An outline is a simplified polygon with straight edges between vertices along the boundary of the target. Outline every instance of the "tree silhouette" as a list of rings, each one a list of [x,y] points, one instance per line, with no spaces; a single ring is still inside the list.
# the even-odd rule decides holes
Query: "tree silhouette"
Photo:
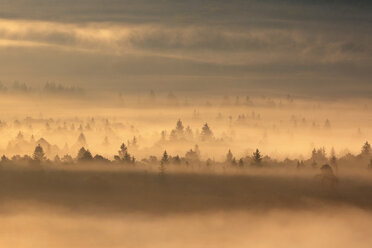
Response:
[[[169,160],[169,157],[166,151],[166,149],[163,154],[162,158],[160,162],[160,175],[163,176],[164,176],[165,172],[165,165],[168,164]]]
[[[180,164],[181,163],[181,159],[180,159],[179,155],[176,155],[173,159],[173,163],[176,164]]]
[[[230,164],[234,164],[233,163],[234,158],[232,153],[230,149],[229,149],[227,154],[226,157],[226,163]]]
[[[120,145],[120,150],[118,152],[121,159],[124,159],[125,155],[129,152],[128,151],[127,147],[123,142],[121,146]]]
[[[67,154],[63,156],[61,160],[63,162],[61,163],[68,164],[73,164],[73,162],[74,162],[72,157],[69,155]]]
[[[313,162],[313,164],[323,163],[327,162],[327,159],[325,149],[323,146],[322,148],[316,149],[314,148],[312,152],[312,156],[311,158]]]
[[[184,127],[182,121],[179,119],[177,122],[176,127],[176,131],[179,133],[183,133],[184,129]]]
[[[260,149],[255,149],[257,150],[253,153],[252,160],[253,158],[253,163],[256,165],[260,165],[262,160],[262,156],[259,150]]]
[[[239,167],[242,168],[244,167],[244,162],[242,158],[240,158],[238,164]]]
[[[213,133],[207,123],[206,122],[202,128],[201,134],[201,138],[203,141],[211,139],[213,137]]]
[[[46,159],[44,151],[40,144],[38,144],[35,148],[32,158],[33,158],[33,160],[40,162],[44,161]]]
[[[86,145],[86,139],[84,134],[82,133],[81,132],[78,138],[78,143],[81,144],[82,144]]]
[[[184,127],[182,121],[179,119],[176,124],[176,128],[171,131],[170,135],[170,139],[172,140],[176,140],[183,139],[184,137]]]
[[[23,140],[24,138],[24,137],[21,131],[19,131],[16,137],[17,140]]]
[[[108,163],[111,161],[101,155],[97,154],[96,154],[93,159],[95,161],[101,163]]]
[[[118,152],[119,156],[118,156],[120,161],[124,162],[125,163],[131,163],[132,161],[132,159],[129,153],[128,154],[128,149],[126,145],[123,142],[121,146],[120,145],[120,150]]]
[[[167,164],[169,161],[169,157],[166,151],[164,151],[161,161],[161,164]]]
[[[367,156],[371,155],[371,146],[368,142],[367,140],[364,145],[362,147],[361,155]]]
[[[300,160],[302,161],[298,160],[297,163],[296,167],[297,169],[301,169],[305,167],[304,161]]]
[[[195,145],[194,151],[193,149],[190,149],[187,153],[186,151],[185,158],[186,160],[190,162],[198,162],[200,159],[200,150],[198,145]]]
[[[79,151],[77,156],[77,160],[80,162],[85,162],[93,160],[93,157],[89,150],[86,150],[83,146]]]
[[[53,162],[58,165],[59,164],[61,163],[61,160],[58,154],[54,157],[54,158]]]
[[[326,188],[334,189],[338,181],[338,179],[334,174],[332,168],[327,164],[323,164],[320,169],[321,172],[318,176],[317,174],[317,178],[319,178],[321,183],[323,187],[328,187]]]

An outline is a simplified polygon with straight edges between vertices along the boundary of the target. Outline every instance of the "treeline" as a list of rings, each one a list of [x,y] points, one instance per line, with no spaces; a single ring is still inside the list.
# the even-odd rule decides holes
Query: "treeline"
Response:
[[[52,82],[46,82],[44,86],[40,89],[37,89],[30,86],[26,83],[24,82],[20,82],[16,81],[10,84],[7,85],[3,84],[0,80],[0,92],[3,93],[29,93],[37,91],[38,92],[42,92],[50,94],[56,94],[75,95],[79,96],[83,94],[85,92],[83,88],[75,86],[67,86],[60,84],[59,84]]]
[[[94,164],[131,166],[152,165],[159,165],[160,171],[164,172],[168,166],[218,166],[243,169],[246,168],[293,168],[302,169],[307,168],[337,170],[341,167],[350,166],[360,166],[372,169],[372,152],[371,145],[366,141],[359,154],[355,155],[349,153],[341,157],[336,157],[334,149],[332,149],[331,153],[328,157],[324,148],[314,149],[310,158],[305,160],[293,159],[278,160],[262,154],[260,150],[256,149],[252,154],[237,159],[233,154],[231,150],[228,150],[224,161],[217,161],[209,158],[204,161],[201,157],[201,153],[198,145],[186,152],[184,156],[176,155],[171,155],[165,150],[161,157],[151,156],[138,160],[129,152],[126,144],[122,143],[116,155],[111,159],[98,154],[93,155],[87,148],[81,146],[75,158],[67,154],[61,157],[57,155],[52,159],[47,158],[43,148],[40,144],[36,146],[32,155],[15,155],[9,158],[5,155],[1,156],[0,166],[27,165],[37,165],[41,166],[46,165],[52,166],[85,164],[84,165]]]
[[[26,139],[24,135],[20,130],[15,138],[9,141],[4,153],[30,153],[36,145],[40,144],[43,148],[46,154],[51,157],[57,154],[66,154],[71,153],[83,147],[88,147],[88,143],[83,131],[90,132],[102,132],[111,133],[111,136],[105,136],[98,148],[104,148],[111,147],[111,139],[108,137],[115,137],[116,131],[124,129],[124,124],[120,124],[119,122],[110,122],[106,119],[102,119],[98,121],[93,118],[88,121],[85,126],[81,124],[77,125],[72,124],[69,126],[67,121],[62,122],[62,121],[57,122],[53,120],[49,120],[45,125],[46,129],[49,133],[60,133],[64,135],[71,135],[71,133],[80,133],[74,143],[65,143],[64,147],[53,144],[43,138],[36,139],[32,134],[30,139]],[[204,123],[200,131],[191,129],[190,126],[184,127],[182,121],[178,120],[175,128],[168,132],[165,130],[161,131],[159,139],[155,141],[155,145],[160,145],[164,147],[172,145],[175,142],[197,143],[208,142],[218,142],[222,143],[223,139],[215,136],[208,123]],[[128,148],[138,150],[139,144],[136,136],[126,142]],[[0,131],[3,123],[3,129],[8,127],[6,124],[0,121]],[[27,123],[37,123],[37,119],[32,119]],[[18,128],[21,125],[17,120],[16,123]],[[52,128],[53,125],[59,128]],[[131,128],[135,128],[133,125]]]
[[[117,93],[116,101],[119,106],[128,106],[132,105],[152,107],[155,106],[180,107],[194,106],[207,107],[214,107],[218,106],[223,107],[255,107],[278,108],[282,107],[295,106],[296,102],[294,98],[290,95],[273,98],[265,95],[259,96],[237,95],[225,95],[216,97],[212,96],[207,99],[204,98],[206,97],[194,98],[190,101],[189,97],[176,94],[172,91],[168,92],[161,92],[159,95],[152,90],[148,94],[144,93],[140,95],[134,100],[130,94],[124,94],[121,92]]]

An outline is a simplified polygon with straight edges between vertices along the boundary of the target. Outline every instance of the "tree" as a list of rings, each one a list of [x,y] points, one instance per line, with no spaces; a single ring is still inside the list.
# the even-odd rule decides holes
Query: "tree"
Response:
[[[185,155],[185,159],[190,162],[198,162],[200,159],[200,150],[198,145],[195,145],[194,151],[193,149],[190,149]]]
[[[178,140],[183,139],[184,137],[184,127],[182,121],[179,119],[176,124],[176,125],[175,129],[172,130],[170,134],[170,139],[175,141]]]
[[[128,154],[128,150],[127,146],[123,143],[122,145],[121,143],[120,150],[117,152],[119,153],[119,157],[122,159],[124,159],[125,155]]]
[[[193,137],[193,133],[191,128],[188,126],[187,126],[185,130],[185,135],[186,137],[191,139]]]
[[[120,150],[118,152],[120,161],[127,163],[129,163],[133,160],[132,159],[129,153],[128,154],[128,149],[126,145],[123,142],[121,146],[120,145]]]
[[[260,149],[255,149],[257,150],[253,153],[252,160],[253,158],[253,163],[256,165],[260,165],[262,160],[262,156],[259,150]]]
[[[17,135],[16,139],[19,140],[23,140],[24,138],[24,137],[21,131],[19,131],[19,133]]]
[[[129,153],[126,153],[124,156],[124,158],[122,160],[127,163],[131,163],[132,162],[132,158]]]
[[[243,168],[244,167],[244,163],[243,158],[240,158],[238,164],[240,168]]]
[[[4,155],[2,155],[1,160],[2,163],[7,162],[10,160]]]
[[[213,137],[213,133],[207,123],[206,122],[202,128],[201,135],[201,139],[204,141],[212,138]]]
[[[227,154],[226,157],[226,163],[229,164],[233,165],[233,161],[236,159],[233,157],[233,155],[230,149],[229,149]]]
[[[326,151],[325,153],[325,149],[324,147],[322,148],[316,149],[314,148],[312,152],[312,158],[311,156],[312,161],[316,163],[316,164],[319,163],[325,163],[327,162]]]
[[[93,160],[93,157],[89,150],[86,150],[83,146],[79,151],[77,156],[77,160],[80,162],[85,162]]]
[[[362,148],[361,155],[367,156],[371,155],[371,145],[367,142],[369,141],[366,141]]]
[[[162,157],[161,162],[161,164],[167,164],[169,161],[169,157],[166,151],[167,150],[165,150]]]
[[[85,136],[83,133],[80,133],[79,137],[78,138],[78,143],[82,145],[86,145],[87,144]]]
[[[61,162],[61,160],[58,154],[54,157],[54,158],[53,162],[57,165],[59,165]]]
[[[35,148],[33,155],[33,160],[40,162],[44,161],[46,159],[45,154],[43,150],[43,149],[39,143]]]
[[[180,159],[179,155],[176,155],[173,159],[173,163],[176,164],[180,164],[181,163],[181,159]]]
[[[162,158],[160,162],[160,175],[163,176],[165,175],[165,166],[169,161],[169,157],[166,151],[166,149],[163,154]]]
[[[72,157],[69,155],[67,154],[63,156],[61,160],[63,162],[61,163],[68,164],[73,164],[73,162],[74,162]]]
[[[236,160],[234,157],[231,162],[231,165],[235,167],[237,164]]]
[[[176,131],[179,133],[183,133],[184,129],[184,127],[182,121],[179,119],[177,122],[176,127]]]
[[[78,152],[77,157],[78,161],[80,158],[83,158],[86,151],[87,150],[83,147],[81,147]]]
[[[305,167],[304,161],[300,160],[302,161],[298,160],[297,163],[296,169],[297,167],[297,169],[301,169]]]
[[[320,169],[321,173],[317,175],[317,179],[318,177],[322,186],[333,188],[337,185],[338,179],[334,174],[332,168],[328,164],[324,164]]]
[[[108,163],[111,161],[101,155],[97,154],[96,154],[93,159],[95,161],[101,163]]]

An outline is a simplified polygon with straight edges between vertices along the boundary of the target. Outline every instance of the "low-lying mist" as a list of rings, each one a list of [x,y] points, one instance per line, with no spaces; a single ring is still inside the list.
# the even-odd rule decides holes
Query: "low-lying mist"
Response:
[[[2,93],[1,103],[0,132],[2,136],[0,143],[0,153],[9,156],[31,154],[37,144],[42,145],[48,158],[53,160],[56,155],[61,157],[67,154],[75,157],[82,145],[94,154],[100,154],[112,160],[121,144],[125,143],[130,151],[138,160],[152,155],[160,157],[165,149],[171,156],[182,155],[198,144],[203,159],[223,160],[229,148],[237,158],[249,155],[258,147],[265,155],[283,160],[287,158],[305,159],[311,156],[311,151],[315,148],[325,148],[327,155],[334,148],[337,156],[342,156],[349,153],[358,154],[363,143],[369,139],[372,134],[369,115],[371,102],[368,98],[352,99],[338,99],[304,98],[292,96],[261,96],[256,94],[216,96],[190,95],[183,93],[157,93],[153,91],[147,94],[129,94],[108,92],[100,94],[88,92],[84,95],[71,96],[65,93],[66,89],[62,88],[62,93],[44,93],[40,92],[22,93]],[[204,124],[208,124],[210,131],[208,136],[203,135]],[[180,120],[182,125],[177,126]]]
[[[367,247],[371,240],[372,175],[351,170],[338,175],[338,183],[333,186],[323,183],[317,176],[319,170],[285,171],[254,169],[239,174],[236,170],[193,172],[176,171],[159,174],[156,169],[152,170],[85,168],[75,168],[35,169],[23,168],[1,169],[0,174],[0,219],[2,224],[0,228],[0,245],[6,247],[171,247],[346,247]]]
[[[355,247],[366,248],[370,247],[372,233],[370,229],[370,225],[372,218],[371,213],[358,209],[337,207],[315,211],[298,211],[274,210],[264,214],[259,214],[251,212],[220,212],[186,215],[151,216],[135,214],[110,218],[94,215],[87,216],[63,215],[42,211],[31,212],[14,215],[0,215],[1,224],[0,231],[0,246],[5,247],[54,247],[58,248],[67,247],[79,248],[84,247],[96,248],[107,247],[117,248],[122,247],[258,247],[262,248],[273,247],[302,247],[306,248],[319,247],[338,247],[342,248]],[[18,237],[22,234],[22,238]]]
[[[372,148],[368,141],[371,133],[369,99],[336,100],[299,98],[288,96],[185,96],[174,93],[159,95],[154,92],[144,95],[131,95],[107,93],[92,95],[75,88],[60,88],[49,85],[48,92],[1,92],[0,142],[0,182],[0,247],[90,247],[338,247],[368,247],[371,242],[372,204]]]
[[[176,172],[178,171],[158,173],[154,170],[116,169],[89,169],[85,168],[61,169],[38,169],[18,168],[1,170],[0,181],[0,194],[3,211],[10,211],[22,206],[26,208],[33,206],[62,208],[71,211],[85,213],[95,212],[108,215],[118,213],[133,213],[162,214],[225,211],[267,211],[273,209],[290,209],[295,210],[320,208],[330,206],[346,206],[371,210],[372,204],[372,174],[359,174],[352,171],[337,175],[337,182],[330,184],[322,178],[321,170],[293,171],[284,171],[257,169],[239,173],[232,169],[227,169],[223,172],[210,171]]]

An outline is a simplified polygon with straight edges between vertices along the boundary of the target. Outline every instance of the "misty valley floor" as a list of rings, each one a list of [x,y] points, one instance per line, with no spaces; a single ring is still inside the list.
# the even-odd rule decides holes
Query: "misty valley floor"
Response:
[[[356,177],[340,177],[339,184],[333,189],[321,185],[314,177],[313,173],[292,173],[288,175],[281,173],[232,174],[226,173],[183,173],[179,172],[167,173],[163,176],[155,172],[116,170],[75,170],[53,169],[38,170],[24,169],[1,169],[0,174],[0,220],[2,224],[0,228],[0,247],[7,247],[151,247],[367,247],[372,241],[372,232],[370,228],[372,221],[372,184],[370,180]]]
[[[371,213],[358,209],[337,207],[330,209],[323,209],[319,211],[301,211],[275,210],[260,214],[248,211],[218,212],[169,215],[163,216],[139,214],[115,215],[103,217],[99,215],[84,215],[58,214],[36,210],[24,213],[0,215],[0,246],[16,248],[46,247],[97,248],[108,247],[112,248],[127,247],[160,247],[164,248],[173,247],[218,247],[256,247],[260,248],[277,247],[281,248],[296,247],[310,248],[317,247],[328,247],[347,248],[351,247],[368,248],[372,241],[371,223],[372,219]]]
[[[279,208],[291,209],[316,208],[329,205],[354,207],[372,210],[372,183],[368,178],[363,180],[356,177],[341,177],[334,189],[321,184],[313,175],[315,173],[303,173],[286,175],[282,173],[238,174],[216,173],[203,174],[191,173],[169,173],[162,176],[155,172],[138,171],[102,170],[74,170],[52,169],[41,170],[23,169],[6,169],[0,171],[0,198],[4,209],[11,211],[19,206],[29,206],[28,202],[42,206],[64,208],[72,211],[83,212],[118,213],[141,212],[152,214],[163,214],[189,212],[214,211],[226,211],[265,210]],[[16,204],[13,209],[10,203]]]

